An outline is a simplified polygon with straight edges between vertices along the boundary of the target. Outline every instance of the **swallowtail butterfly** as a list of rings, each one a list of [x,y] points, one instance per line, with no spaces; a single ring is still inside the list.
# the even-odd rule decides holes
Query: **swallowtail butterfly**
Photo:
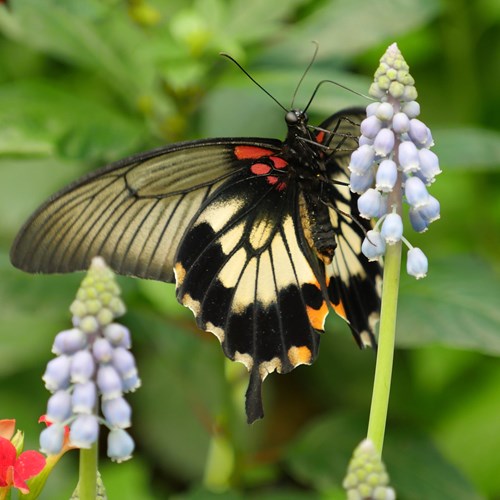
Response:
[[[357,146],[362,110],[350,109],[334,114],[317,127],[310,126],[305,111],[293,109],[285,115],[288,132],[285,141],[261,138],[221,138],[178,143],[133,156],[86,175],[54,195],[39,208],[22,227],[11,249],[11,261],[17,267],[28,272],[63,273],[87,269],[93,256],[101,255],[116,273],[175,283],[178,301],[192,310],[199,327],[217,336],[226,356],[245,365],[251,375],[245,399],[248,423],[263,417],[261,383],[270,372],[288,373],[300,364],[312,364],[318,354],[320,336],[330,307],[349,324],[359,346],[375,346],[374,328],[380,304],[378,288],[381,269],[377,263],[369,263],[361,253],[361,244],[370,223],[356,219],[356,196],[349,192],[347,167],[350,154]]]

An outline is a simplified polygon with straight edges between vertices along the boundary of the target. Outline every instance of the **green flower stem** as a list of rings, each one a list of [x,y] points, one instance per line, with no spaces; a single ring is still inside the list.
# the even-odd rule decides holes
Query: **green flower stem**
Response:
[[[393,245],[388,246],[384,260],[384,268],[382,298],[381,314],[376,365],[367,437],[371,440],[378,452],[382,453],[389,400],[394,352],[398,296],[401,262],[402,245],[401,241]]]
[[[92,444],[91,448],[87,449],[80,449],[79,478],[78,488],[79,500],[95,500],[97,495],[97,475],[98,453],[98,447],[97,442]]]

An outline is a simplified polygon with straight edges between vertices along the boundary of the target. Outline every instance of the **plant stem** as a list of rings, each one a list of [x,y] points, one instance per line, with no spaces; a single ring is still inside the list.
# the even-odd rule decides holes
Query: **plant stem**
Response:
[[[98,446],[96,441],[89,449],[80,449],[79,478],[78,488],[79,496],[79,500],[95,500],[97,492],[97,475],[98,453]]]
[[[394,351],[399,284],[401,261],[402,245],[401,241],[393,245],[388,246],[384,261],[384,268],[381,313],[379,336],[379,341],[368,429],[367,437],[373,442],[376,449],[382,454],[388,408],[391,382]]]

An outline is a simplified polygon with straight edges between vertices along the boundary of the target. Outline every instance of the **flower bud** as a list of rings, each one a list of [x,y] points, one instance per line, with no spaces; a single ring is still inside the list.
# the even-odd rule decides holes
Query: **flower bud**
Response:
[[[57,423],[61,423],[71,416],[71,397],[67,390],[58,390],[48,400],[46,417],[50,422]]]
[[[410,122],[409,136],[414,143],[418,146],[421,147],[425,145],[427,141],[428,137],[428,127],[424,123],[414,117]]]
[[[440,204],[438,200],[429,194],[427,202],[418,209],[422,217],[429,223],[431,223],[440,218]]]
[[[115,368],[118,372],[123,378],[129,377],[133,375],[137,372],[134,355],[128,350],[122,347],[118,347],[113,350],[112,356],[112,363]]]
[[[108,436],[107,456],[111,458],[111,460],[119,463],[130,459],[135,447],[134,441],[127,432],[122,429],[112,429]]]
[[[109,364],[105,364],[100,366],[97,373],[97,385],[102,396],[103,400],[110,399],[118,397],[122,395],[122,382],[120,377],[118,373],[114,367]]]
[[[410,208],[409,213],[409,217],[412,227],[416,232],[421,233],[425,232],[428,229],[429,223],[421,214],[419,210],[414,208]]]
[[[369,230],[367,234],[363,241],[361,249],[363,254],[367,257],[369,261],[377,261],[385,252],[386,248],[386,244],[379,231],[373,230]]]
[[[386,159],[381,162],[377,170],[376,177],[376,187],[379,191],[384,192],[391,192],[396,183],[398,174],[396,163],[394,161]]]
[[[384,102],[380,104],[380,105],[377,109],[376,113],[375,114],[378,119],[384,122],[386,122],[390,121],[393,117],[394,113],[394,109],[392,105],[388,102]]]
[[[97,441],[99,428],[97,417],[94,415],[81,414],[76,417],[70,427],[69,439],[72,446],[85,449],[90,448],[93,443]]]
[[[95,410],[97,398],[95,382],[89,381],[88,382],[80,383],[74,385],[73,393],[71,398],[72,402],[72,408],[74,413],[81,413],[90,414],[94,412]]]
[[[402,220],[399,214],[395,213],[389,213],[385,218],[382,224],[381,231],[381,236],[385,239],[386,243],[390,245],[395,243],[401,240],[403,232],[403,225]]]
[[[409,130],[410,125],[410,121],[407,115],[403,111],[395,114],[392,121],[393,131],[398,134],[407,133]]]
[[[439,161],[437,155],[428,149],[419,149],[418,153],[420,168],[420,172],[424,180],[427,185],[431,184],[435,180],[435,176],[441,173],[439,165]]]
[[[69,387],[70,379],[70,374],[71,358],[65,355],[61,355],[49,361],[42,379],[45,383],[47,389],[52,392]]]
[[[429,194],[424,184],[420,178],[413,176],[408,178],[405,182],[404,190],[406,199],[411,206],[418,209],[428,203],[429,198]]]
[[[418,151],[414,143],[410,141],[404,141],[399,144],[398,153],[398,158],[401,168],[404,173],[409,173],[417,171],[419,168],[419,162]]]
[[[74,383],[82,383],[87,381],[93,376],[95,369],[95,365],[94,360],[91,354],[88,350],[81,350],[74,354],[71,363],[71,381]]]
[[[103,400],[102,405],[102,411],[105,418],[109,425],[113,427],[124,428],[130,427],[131,423],[131,407],[123,397],[119,397],[111,399]]]
[[[55,455],[59,454],[62,450],[64,439],[65,430],[63,425],[56,423],[50,425],[41,431],[39,439],[40,449],[42,452],[48,455]]]
[[[373,147],[368,145],[363,145],[356,150],[352,153],[350,163],[348,168],[351,172],[356,174],[361,175],[365,174],[370,168],[373,162],[375,154]]]
[[[358,208],[360,216],[364,218],[369,219],[373,217],[377,217],[381,211],[382,199],[381,193],[375,189],[371,188],[364,193],[359,197],[358,202]]]
[[[372,186],[374,181],[374,177],[373,168],[370,168],[365,174],[359,175],[352,173],[350,177],[350,188],[352,192],[360,194],[364,193],[366,190]]]
[[[378,133],[381,129],[383,125],[379,118],[375,115],[371,115],[373,116],[369,116],[362,121],[360,125],[360,131],[362,135],[369,139],[374,139]]]
[[[72,329],[63,331],[57,334],[55,338],[53,343],[52,352],[57,355],[64,354],[72,354],[77,351],[83,348],[87,345],[87,335],[77,328]]]
[[[92,352],[95,359],[98,363],[106,363],[110,361],[112,357],[113,351],[113,347],[107,338],[100,338],[96,339],[92,347]]]
[[[126,348],[130,348],[131,346],[130,332],[126,327],[120,324],[116,323],[112,323],[104,327],[103,331],[104,337],[108,339],[113,346],[121,346]]]
[[[373,148],[376,154],[377,155],[383,157],[388,155],[392,151],[394,147],[395,139],[393,131],[387,128],[383,128],[376,136],[374,140]]]
[[[402,108],[402,112],[406,114],[410,119],[413,118],[417,117],[420,113],[420,106],[418,102],[413,100],[405,103]]]
[[[414,247],[408,251],[407,258],[407,273],[412,276],[416,277],[416,279],[420,279],[426,276],[428,269],[428,262],[427,258],[420,248]]]

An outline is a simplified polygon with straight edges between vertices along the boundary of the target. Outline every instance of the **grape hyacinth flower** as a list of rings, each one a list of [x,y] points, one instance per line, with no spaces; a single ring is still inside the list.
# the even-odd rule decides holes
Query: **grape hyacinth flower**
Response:
[[[48,402],[46,418],[51,424],[40,435],[41,450],[50,455],[59,454],[63,446],[65,426],[69,426],[69,445],[80,448],[90,448],[98,439],[99,425],[104,424],[111,430],[108,442],[108,456],[119,463],[130,458],[134,448],[134,441],[124,429],[130,427],[131,409],[122,394],[138,389],[140,382],[134,357],[130,350],[131,344],[129,330],[113,320],[125,313],[125,307],[120,297],[120,291],[113,274],[101,257],[95,257],[70,308],[73,318],[73,328],[59,333],[55,338],[52,350],[57,357],[48,362],[43,379],[47,389],[53,393]]]
[[[355,450],[349,464],[347,474],[343,482],[343,486],[347,493],[347,500],[354,500],[373,499],[380,500],[393,500],[396,498],[395,491],[389,485],[389,478],[384,465],[373,443],[368,439],[364,439]]]
[[[369,231],[362,246],[362,252],[371,260],[377,260],[385,254],[386,247],[402,240],[409,248],[407,256],[407,272],[418,279],[426,276],[428,265],[427,259],[421,250],[413,247],[403,235],[402,200],[409,205],[409,218],[412,228],[418,232],[425,232],[431,223],[440,218],[440,205],[438,200],[429,194],[427,189],[441,172],[437,156],[429,149],[434,145],[430,129],[418,118],[420,111],[413,77],[409,74],[409,68],[395,42],[387,50],[381,60],[369,92],[378,102],[371,103],[366,107],[367,118],[362,121],[360,128],[359,148],[353,152],[349,166],[351,191],[359,194],[358,207],[361,218],[378,218],[373,230]]]

